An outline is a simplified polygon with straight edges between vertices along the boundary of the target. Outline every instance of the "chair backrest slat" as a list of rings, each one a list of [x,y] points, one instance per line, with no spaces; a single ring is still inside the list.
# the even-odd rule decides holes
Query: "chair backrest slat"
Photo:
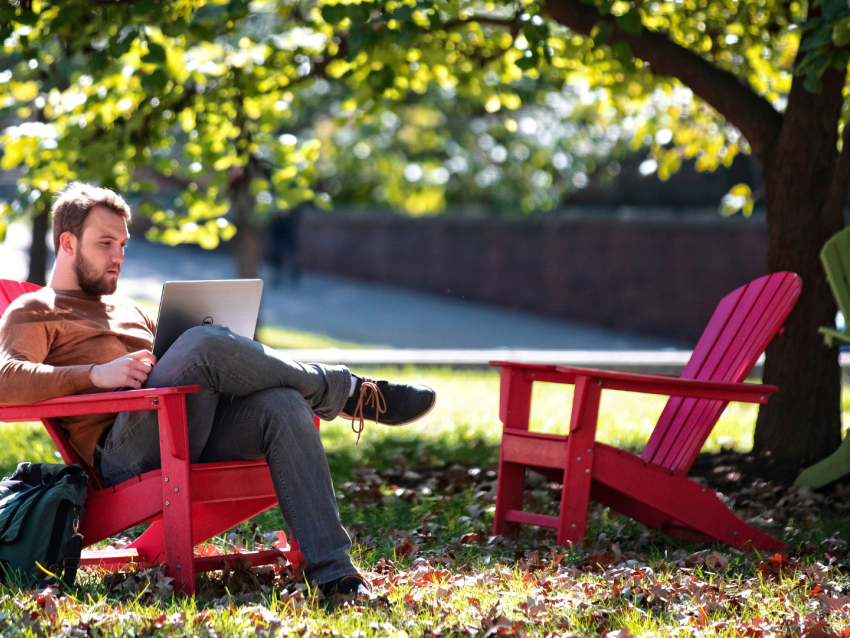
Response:
[[[753,355],[758,343],[750,339],[756,326],[765,309],[762,302],[773,297],[780,283],[779,278],[758,280],[737,291],[742,294],[736,295],[734,309],[725,320],[723,330],[715,336],[711,347],[700,361],[691,361],[682,374],[683,378],[718,381],[735,381],[740,367]],[[676,462],[683,454],[687,456],[692,450],[695,429],[699,437],[699,425],[706,426],[699,417],[707,409],[721,413],[726,403],[714,401],[701,401],[694,399],[675,398],[670,402],[671,412],[659,418],[659,424],[666,425],[668,431],[663,440],[658,442],[658,449],[653,452],[653,462],[666,466],[680,466]],[[707,437],[713,424],[708,424]]]
[[[828,240],[819,254],[830,285],[837,303],[846,320],[850,322],[850,280],[848,273],[850,273],[850,227],[847,227]]]
[[[761,353],[767,346],[780,326],[773,326],[777,312],[782,314],[788,301],[792,294],[795,301],[797,281],[785,279],[773,290],[767,285],[758,302],[754,305],[747,324],[751,329],[740,332],[738,340],[742,343],[749,342],[751,347],[731,348],[727,354],[728,365],[724,374],[714,376],[715,381],[743,381],[752,369]],[[693,410],[690,427],[682,430],[686,433],[674,457],[668,457],[667,464],[680,468],[690,468],[704,443],[726,406],[728,402],[704,401]]]
[[[0,279],[0,318],[13,300],[21,295],[29,292],[33,292],[40,289],[38,285],[27,282],[21,282],[10,280],[4,280]]]
[[[760,278],[730,293],[719,304],[681,377],[706,381],[738,382],[745,380],[766,347],[781,326],[799,296],[801,285],[798,275],[783,272]],[[642,455],[643,459],[675,470],[688,471],[726,405],[725,401],[672,397],[668,402]]]
[[[77,464],[85,470],[89,477],[89,489],[97,489],[101,487],[101,483],[92,469],[77,453],[71,445],[67,435],[57,419],[43,419],[42,422],[66,464]],[[26,282],[21,282],[0,279],[0,318],[8,307],[15,299],[23,294],[39,290],[40,286]]]

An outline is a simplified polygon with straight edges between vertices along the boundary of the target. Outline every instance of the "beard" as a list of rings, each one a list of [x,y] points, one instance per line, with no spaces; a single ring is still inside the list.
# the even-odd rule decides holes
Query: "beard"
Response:
[[[83,254],[79,249],[74,258],[73,267],[80,289],[87,294],[93,296],[111,295],[116,291],[117,285],[117,279],[113,281],[108,280],[105,275],[100,275],[95,267]]]

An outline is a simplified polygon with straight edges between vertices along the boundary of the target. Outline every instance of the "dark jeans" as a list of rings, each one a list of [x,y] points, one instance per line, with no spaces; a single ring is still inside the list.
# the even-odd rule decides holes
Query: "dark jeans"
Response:
[[[313,421],[313,413],[326,420],[334,419],[345,404],[350,388],[350,373],[346,367],[304,364],[277,356],[274,351],[219,326],[192,328],[181,336],[154,367],[147,380],[145,387],[201,386],[201,392],[186,395],[189,446],[191,463],[265,459],[268,463],[281,511],[306,561],[305,571],[310,581],[322,583],[357,572],[349,558],[350,539],[340,522],[335,495],[322,443]],[[129,412],[119,414],[102,450],[101,472],[107,484],[114,484],[160,467],[159,433],[156,412]]]

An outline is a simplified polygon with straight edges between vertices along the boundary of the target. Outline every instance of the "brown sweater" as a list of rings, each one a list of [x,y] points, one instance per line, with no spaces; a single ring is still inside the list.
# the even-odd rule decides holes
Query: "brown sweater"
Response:
[[[151,349],[156,323],[143,308],[128,298],[117,296],[89,296],[82,292],[44,288],[21,296],[12,303],[0,319],[0,404],[24,404],[67,395],[108,391],[93,386],[89,378],[90,369],[135,351]],[[69,432],[71,444],[84,460],[91,462],[98,439],[104,430],[115,421],[115,414],[61,418],[62,426]]]

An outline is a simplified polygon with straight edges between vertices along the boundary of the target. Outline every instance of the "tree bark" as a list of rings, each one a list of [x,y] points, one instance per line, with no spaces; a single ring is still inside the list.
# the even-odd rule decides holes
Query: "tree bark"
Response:
[[[32,241],[30,249],[30,256],[29,273],[27,279],[28,282],[42,286],[46,285],[48,251],[46,241],[46,236],[48,228],[49,217],[48,210],[44,209],[38,214],[33,217],[33,222]]]
[[[824,87],[820,95],[805,91],[802,76],[794,79],[782,128],[774,150],[764,167],[767,201],[769,273],[784,270],[796,272],[804,280],[801,296],[785,324],[785,333],[774,338],[766,353],[764,382],[781,388],[759,412],[754,441],[754,454],[798,462],[802,467],[827,456],[839,445],[841,376],[837,349],[825,347],[817,327],[833,324],[837,308],[819,259],[819,253],[825,242],[844,226],[844,204],[847,197],[848,182],[838,161],[837,144],[837,126],[843,100],[844,72],[831,70],[823,75]]]
[[[261,230],[254,221],[255,199],[250,187],[251,181],[251,164],[245,167],[233,168],[229,174],[229,196],[231,203],[231,210],[237,231],[235,236],[236,242],[236,255],[238,274],[240,278],[252,279],[259,277],[259,269],[262,257]]]

